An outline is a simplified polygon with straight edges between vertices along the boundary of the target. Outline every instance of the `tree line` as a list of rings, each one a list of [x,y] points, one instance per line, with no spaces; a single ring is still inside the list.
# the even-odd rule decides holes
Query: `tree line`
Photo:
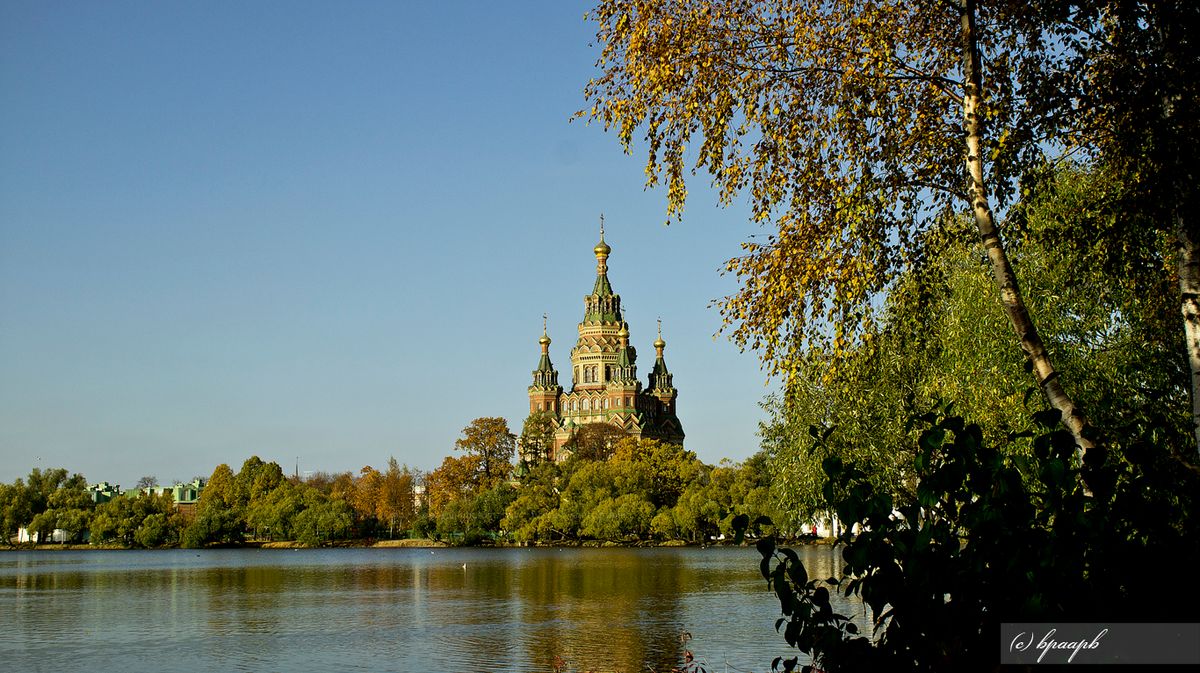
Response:
[[[686,541],[702,542],[733,534],[733,521],[741,514],[755,519],[777,515],[769,494],[765,454],[758,454],[742,464],[706,465],[681,447],[652,440],[636,440],[607,425],[584,426],[565,447],[566,461],[552,462],[541,451],[522,452],[528,459],[517,459],[517,439],[503,418],[487,417],[472,420],[440,466],[425,475],[390,458],[384,471],[368,466],[356,473],[317,473],[302,478],[286,476],[279,464],[251,456],[236,473],[226,464],[217,465],[205,483],[193,510],[181,511],[167,494],[134,492],[95,504],[84,477],[64,470],[33,470],[27,478],[0,486],[0,523],[5,540],[10,542],[21,526],[45,540],[57,529],[71,542],[81,541],[86,531],[91,544],[144,548],[237,545],[252,541],[295,541],[310,547],[361,539],[422,538],[456,544]],[[529,447],[546,440],[547,416],[542,412],[527,419],[522,439]]]
[[[566,460],[548,461],[546,447],[553,439],[549,414],[537,411],[526,420],[520,439],[522,458],[515,461],[516,437],[501,418],[476,419],[458,442],[465,455],[448,457],[426,480],[431,532],[435,537],[472,543],[488,539],[517,543],[555,543],[589,541],[621,543],[676,541],[705,542],[733,532],[732,520],[744,514],[754,519],[774,513],[765,478],[764,455],[758,454],[742,464],[706,465],[683,447],[654,440],[632,438],[608,424],[588,424],[579,429],[561,450]]]
[[[176,507],[170,494],[136,491],[119,495],[105,502],[95,503],[82,474],[69,475],[67,469],[32,470],[27,478],[0,485],[0,532],[9,545],[22,526],[45,542],[55,530],[61,531],[65,542],[78,542],[87,534],[90,544],[146,548],[243,544],[248,540],[268,541],[293,540],[312,546],[354,538],[394,537],[409,534],[421,513],[414,497],[422,475],[390,458],[384,472],[367,465],[357,474],[346,472],[333,475],[321,472],[305,478],[286,477],[279,465],[254,456],[246,460],[236,474],[227,464],[218,465],[206,482],[193,511],[185,512]]]

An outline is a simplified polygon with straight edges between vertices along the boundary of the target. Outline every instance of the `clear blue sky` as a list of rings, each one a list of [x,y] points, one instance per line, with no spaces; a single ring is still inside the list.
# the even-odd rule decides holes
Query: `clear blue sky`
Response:
[[[643,382],[651,362],[655,318],[661,315],[689,448],[706,460],[743,459],[757,450],[758,404],[769,389],[755,354],[740,354],[723,336],[713,339],[721,318],[708,302],[735,289],[718,271],[754,228],[742,207],[719,210],[703,176],[695,182],[684,222],[665,227],[664,191],[644,191],[643,154],[624,155],[613,135],[568,119],[583,104],[582,87],[595,72],[587,5],[568,2],[466,3],[240,3],[6,2],[0,3],[0,480],[8,482],[36,467],[61,467],[127,486],[144,474],[166,481],[207,474],[221,461],[236,469],[252,453],[292,469],[340,471],[383,465],[389,456],[420,469],[434,468],[451,450],[460,430],[477,416],[504,416],[517,432],[527,412],[526,386],[537,362],[542,313],[549,312],[553,360],[568,383],[568,355],[593,279],[598,214],[606,215],[612,284],[623,298]]]

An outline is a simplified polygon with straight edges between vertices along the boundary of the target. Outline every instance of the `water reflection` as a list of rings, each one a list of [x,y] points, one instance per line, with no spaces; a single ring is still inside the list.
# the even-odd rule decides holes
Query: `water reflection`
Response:
[[[0,633],[0,659],[28,671],[73,669],[86,660],[89,667],[138,672],[168,662],[176,670],[550,671],[560,661],[572,670],[605,672],[666,671],[677,665],[685,647],[706,658],[714,670],[767,670],[772,657],[790,654],[772,627],[779,608],[757,572],[757,553],[744,549],[562,549],[442,550],[362,549],[354,550],[227,550],[203,552],[22,552],[0,555],[0,611],[14,617]],[[832,576],[840,564],[836,551],[820,547],[801,550],[812,577]],[[684,645],[679,636],[687,630],[695,639]]]

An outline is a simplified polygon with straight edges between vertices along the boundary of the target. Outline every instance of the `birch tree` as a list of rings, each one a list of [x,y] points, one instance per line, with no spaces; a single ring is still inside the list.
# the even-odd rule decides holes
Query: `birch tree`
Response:
[[[969,211],[986,252],[1003,308],[1040,388],[1084,451],[1091,446],[1084,416],[1066,392],[1027,309],[994,213],[1013,202],[1021,174],[1045,159],[1044,113],[1030,102],[1042,94],[1063,58],[1032,6],[1018,0],[983,3],[972,0],[934,2],[781,0],[772,3],[753,0],[604,0],[590,15],[597,23],[601,73],[584,90],[591,107],[580,114],[613,129],[628,152],[644,133],[648,185],[666,184],[668,218],[679,218],[687,196],[686,177],[707,171],[723,204],[746,192],[755,221],[774,223],[774,232],[743,244],[743,253],[725,267],[742,281],[739,292],[723,301],[722,314],[736,344],[758,350],[771,371],[789,373],[800,353],[826,352],[833,363],[846,356],[874,322],[878,296],[923,254],[921,242],[935,236],[950,212]]]
[[[1107,172],[1121,181],[1120,222],[1114,231],[1103,232],[1112,240],[1105,251],[1119,259],[1158,237],[1171,241],[1174,253],[1173,268],[1183,322],[1185,351],[1191,371],[1192,412],[1197,452],[1200,458],[1200,227],[1195,216],[1198,189],[1193,149],[1200,143],[1200,124],[1196,118],[1200,94],[1200,49],[1196,43],[1195,26],[1200,25],[1200,4],[1186,0],[1093,0],[1051,3],[1069,56],[1059,90],[1073,97],[1073,101],[1061,101],[1057,109],[1066,111],[1059,125],[1071,145],[1092,153]],[[1124,271],[1118,263],[1112,271],[1119,274]]]

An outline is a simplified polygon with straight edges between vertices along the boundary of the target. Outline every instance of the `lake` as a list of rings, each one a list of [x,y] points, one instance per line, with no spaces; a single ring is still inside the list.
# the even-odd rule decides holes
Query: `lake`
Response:
[[[752,548],[563,549],[549,548],[461,549],[357,549],[310,550],[26,551],[0,553],[0,669],[18,671],[108,670],[126,673],[142,671],[402,671],[406,672],[531,671],[607,671],[633,673],[671,670],[687,648],[711,671],[769,671],[773,657],[794,655],[773,628],[779,606],[758,573],[759,554]],[[840,568],[840,551],[822,545],[797,548],[812,577],[827,577]],[[842,606],[840,610],[862,616],[862,606]]]

